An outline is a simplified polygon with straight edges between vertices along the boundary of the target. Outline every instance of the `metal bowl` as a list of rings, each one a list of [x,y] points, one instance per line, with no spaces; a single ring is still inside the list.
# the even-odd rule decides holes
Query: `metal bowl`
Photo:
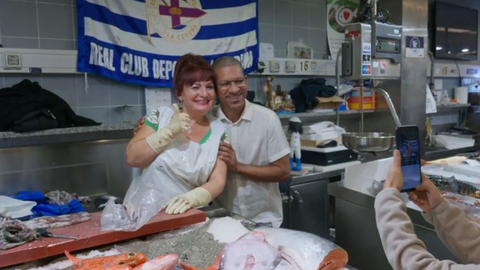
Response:
[[[394,148],[395,144],[395,137],[393,134],[377,132],[368,132],[364,133],[346,133],[342,134],[342,142],[344,146],[353,151],[358,152],[379,152],[390,151]]]

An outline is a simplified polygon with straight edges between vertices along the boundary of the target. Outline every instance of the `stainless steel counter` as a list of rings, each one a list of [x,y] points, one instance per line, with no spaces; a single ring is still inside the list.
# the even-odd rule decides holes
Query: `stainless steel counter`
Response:
[[[308,173],[302,176],[292,176],[293,180],[291,184],[292,185],[294,185],[306,183],[314,181],[321,179],[329,179],[333,177],[336,177],[341,176],[342,172],[344,172],[344,169],[340,169],[342,170],[338,170],[326,172],[316,172]]]
[[[65,143],[75,143],[93,141],[107,140],[130,139],[133,135],[133,125],[127,124],[122,125],[104,126],[89,126],[85,127],[63,128],[32,132],[19,133],[9,132],[0,132],[0,148],[10,148],[30,146],[35,146],[56,144]]]
[[[289,188],[283,194],[283,205],[284,221],[281,227],[313,233],[324,238],[331,239],[329,232],[330,227],[333,226],[333,206],[330,201],[330,197],[327,193],[328,184],[333,181],[337,181],[341,179],[341,174],[344,170],[343,169],[330,172],[314,172],[301,176],[294,176]]]

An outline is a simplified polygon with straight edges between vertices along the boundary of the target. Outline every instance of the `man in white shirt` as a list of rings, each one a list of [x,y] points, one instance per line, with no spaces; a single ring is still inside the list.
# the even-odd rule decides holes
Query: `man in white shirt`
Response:
[[[230,211],[257,222],[270,223],[275,227],[279,227],[283,221],[282,202],[278,183],[290,180],[290,165],[289,160],[290,148],[278,116],[271,110],[247,101],[247,82],[240,62],[232,57],[223,57],[216,60],[213,65],[217,78],[217,93],[220,103],[220,107],[215,108],[213,113],[225,124],[230,144],[221,144],[219,155],[228,165],[229,173],[226,186],[223,192],[218,198],[217,202]]]
[[[282,201],[278,183],[290,180],[290,147],[278,116],[271,110],[247,101],[247,80],[240,62],[232,57],[221,57],[214,62],[213,66],[217,80],[217,93],[220,103],[219,107],[214,108],[213,114],[223,121],[226,127],[226,131],[230,144],[220,144],[219,157],[227,163],[229,171],[226,186],[222,194],[217,198],[216,203],[230,211],[258,223],[270,223],[275,227],[279,227],[283,220]],[[135,131],[144,123],[139,119]]]

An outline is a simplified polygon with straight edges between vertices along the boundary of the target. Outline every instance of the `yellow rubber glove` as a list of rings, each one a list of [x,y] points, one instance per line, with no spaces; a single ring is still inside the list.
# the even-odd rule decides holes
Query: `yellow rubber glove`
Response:
[[[158,130],[154,133],[147,137],[146,140],[149,145],[157,154],[163,151],[176,136],[181,134],[189,130],[190,126],[190,120],[189,115],[185,113],[181,113],[177,104],[173,104],[174,113],[168,125]]]
[[[200,206],[207,205],[211,200],[211,194],[204,188],[199,187],[195,189],[188,192],[184,194],[175,196],[167,205],[166,210],[166,214],[182,214],[188,210]]]

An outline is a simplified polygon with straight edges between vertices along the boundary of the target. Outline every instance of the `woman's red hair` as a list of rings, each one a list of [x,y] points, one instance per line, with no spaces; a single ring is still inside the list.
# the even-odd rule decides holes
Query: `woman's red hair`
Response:
[[[183,89],[185,85],[190,86],[197,82],[206,81],[211,81],[215,86],[215,74],[212,68],[206,59],[199,55],[189,54],[184,54],[178,61],[175,67],[174,76],[174,93],[178,98],[182,93]]]

